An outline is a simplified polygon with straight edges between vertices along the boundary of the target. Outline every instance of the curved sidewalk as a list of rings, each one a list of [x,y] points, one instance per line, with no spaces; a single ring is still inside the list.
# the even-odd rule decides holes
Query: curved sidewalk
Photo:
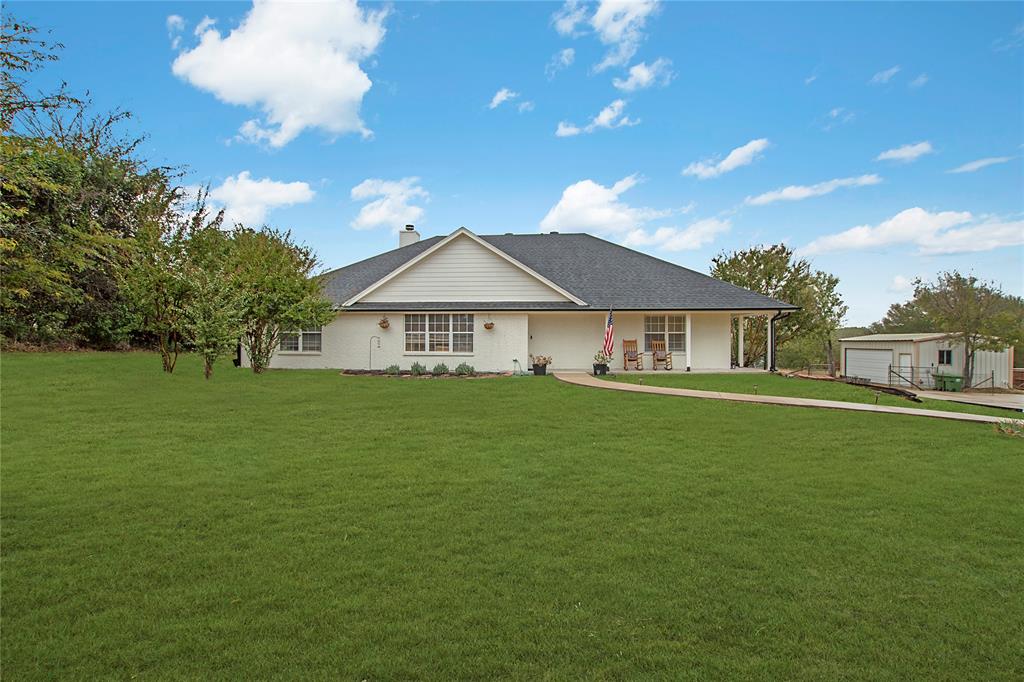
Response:
[[[555,372],[554,375],[557,380],[567,383],[587,387],[630,392],[753,403],[841,410],[937,418],[950,420],[989,423],[998,423],[1015,419],[1011,416],[1002,417],[924,409],[903,408],[838,401],[763,395],[754,395],[631,384],[599,379],[582,372]]]

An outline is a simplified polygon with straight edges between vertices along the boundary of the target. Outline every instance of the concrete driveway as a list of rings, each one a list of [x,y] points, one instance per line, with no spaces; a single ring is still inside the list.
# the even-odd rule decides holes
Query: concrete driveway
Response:
[[[962,393],[922,390],[924,391],[915,391],[919,397],[985,406],[1006,408],[1024,411],[1024,394],[998,393],[991,394],[970,392]]]

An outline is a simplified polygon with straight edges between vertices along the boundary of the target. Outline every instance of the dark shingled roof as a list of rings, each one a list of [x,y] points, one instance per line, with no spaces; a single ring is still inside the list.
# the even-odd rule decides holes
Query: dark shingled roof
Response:
[[[587,308],[572,303],[528,302],[482,303],[478,302],[356,303],[349,309],[384,311],[416,309],[567,310],[594,309],[641,310],[784,310],[796,307],[694,271],[586,234],[528,234],[480,235],[484,240],[587,303]],[[444,238],[432,237],[323,274],[325,294],[337,307]]]

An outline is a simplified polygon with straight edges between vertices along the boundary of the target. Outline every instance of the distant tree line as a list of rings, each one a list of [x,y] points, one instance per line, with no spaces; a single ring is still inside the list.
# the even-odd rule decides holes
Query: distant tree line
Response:
[[[330,309],[314,276],[319,263],[312,250],[294,241],[289,233],[268,227],[223,226],[223,212],[210,212],[204,190],[190,199],[180,184],[182,169],[151,165],[138,154],[142,139],[120,133],[129,112],[93,114],[89,102],[71,95],[64,84],[54,93],[31,94],[25,87],[28,74],[55,60],[61,45],[40,38],[36,30],[5,13],[0,34],[0,112],[0,190],[0,331],[6,344],[78,346],[102,349],[156,346],[166,372],[173,372],[178,354],[185,348],[201,354],[208,378],[216,360],[242,342],[256,372],[266,369],[281,330],[319,324],[329,320]]]

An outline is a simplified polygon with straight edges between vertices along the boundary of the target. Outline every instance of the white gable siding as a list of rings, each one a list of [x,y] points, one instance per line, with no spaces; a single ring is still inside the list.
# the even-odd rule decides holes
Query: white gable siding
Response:
[[[567,301],[566,297],[464,235],[456,239],[361,299],[366,302],[416,302],[420,301],[443,302],[504,301]]]

